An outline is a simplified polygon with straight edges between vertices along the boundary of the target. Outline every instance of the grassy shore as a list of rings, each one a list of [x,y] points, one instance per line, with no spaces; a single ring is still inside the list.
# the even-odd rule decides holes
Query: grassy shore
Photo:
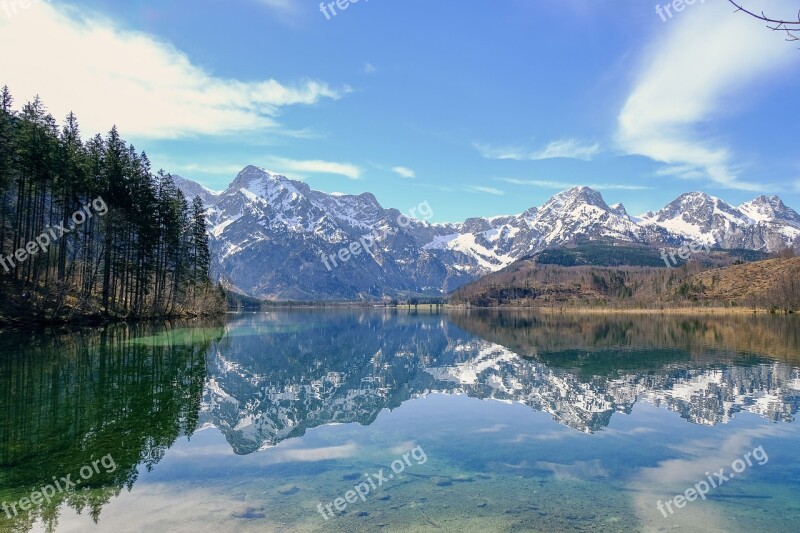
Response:
[[[483,307],[445,306],[444,309],[451,310],[491,310],[514,311],[533,311],[554,314],[589,314],[594,315],[617,314],[632,314],[641,315],[645,314],[658,315],[721,315],[766,314],[786,314],[782,311],[773,311],[761,308],[729,307],[698,307],[640,308],[589,307],[521,307],[517,306],[501,307]]]
[[[653,308],[637,307],[624,308],[620,307],[568,306],[545,306],[535,307],[513,306],[498,306],[484,307],[444,304],[439,305],[431,304],[384,306],[376,303],[356,302],[348,303],[338,302],[334,304],[311,303],[307,304],[298,303],[282,305],[275,307],[265,307],[262,311],[273,311],[299,309],[320,310],[348,310],[359,309],[382,310],[396,310],[422,312],[461,311],[484,311],[491,310],[536,312],[554,314],[583,314],[600,315],[609,314],[622,315],[626,314],[649,315],[727,315],[764,314],[794,314],[781,311],[774,311],[769,309],[737,306],[684,306]]]

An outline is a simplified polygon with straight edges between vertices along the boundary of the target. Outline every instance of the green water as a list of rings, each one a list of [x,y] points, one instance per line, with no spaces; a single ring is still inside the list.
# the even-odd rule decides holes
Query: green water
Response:
[[[800,427],[795,420],[800,402],[800,321],[795,317],[748,316],[700,317],[546,315],[517,312],[413,313],[300,311],[230,316],[221,321],[0,333],[0,505],[0,531],[118,532],[205,531],[544,531],[800,531]],[[728,476],[738,458],[751,463],[701,498],[661,511],[657,508],[723,469]],[[55,494],[20,503],[49,484]],[[68,475],[79,483],[56,490],[53,483]]]

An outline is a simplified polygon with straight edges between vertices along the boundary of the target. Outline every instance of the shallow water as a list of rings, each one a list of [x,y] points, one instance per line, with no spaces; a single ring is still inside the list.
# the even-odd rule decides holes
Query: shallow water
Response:
[[[795,419],[800,401],[800,322],[794,317],[749,316],[703,317],[540,315],[520,312],[420,313],[303,311],[231,316],[221,322],[126,326],[0,335],[0,489],[1,531],[638,531],[800,531],[800,431]],[[77,484],[23,510],[19,500],[69,474]],[[678,506],[670,500],[694,487],[704,496]],[[720,470],[727,479],[715,488],[706,482]]]

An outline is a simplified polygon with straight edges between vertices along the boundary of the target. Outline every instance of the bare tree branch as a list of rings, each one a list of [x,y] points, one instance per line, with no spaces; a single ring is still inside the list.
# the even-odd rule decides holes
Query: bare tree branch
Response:
[[[800,41],[800,11],[798,11],[797,20],[789,20],[775,19],[768,16],[762,11],[759,14],[744,8],[737,0],[728,0],[732,5],[736,7],[736,12],[743,12],[754,18],[768,23],[766,26],[774,31],[784,31],[787,35],[787,41]]]

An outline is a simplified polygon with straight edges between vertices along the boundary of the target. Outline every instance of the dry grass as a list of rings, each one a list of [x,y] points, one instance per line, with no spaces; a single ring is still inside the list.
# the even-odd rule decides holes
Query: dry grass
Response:
[[[703,295],[704,299],[741,304],[750,301],[756,301],[773,297],[771,293],[781,286],[781,281],[789,279],[800,280],[800,257],[789,259],[774,259],[706,271],[695,275],[692,279],[696,282],[702,283],[705,288]],[[788,298],[791,294],[783,294]]]
[[[800,310],[800,258],[781,258],[705,270],[698,264],[688,264],[678,269],[614,267],[556,267],[523,261],[495,274],[491,274],[456,291],[448,301],[456,306],[524,308],[545,308],[579,310],[589,313],[607,313],[613,310],[618,313],[682,314],[752,313],[754,309],[777,311]]]

